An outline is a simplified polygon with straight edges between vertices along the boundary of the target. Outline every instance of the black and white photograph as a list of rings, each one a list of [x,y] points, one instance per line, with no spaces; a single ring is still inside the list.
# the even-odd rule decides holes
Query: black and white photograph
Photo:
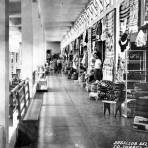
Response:
[[[148,0],[0,0],[0,148],[148,148]]]

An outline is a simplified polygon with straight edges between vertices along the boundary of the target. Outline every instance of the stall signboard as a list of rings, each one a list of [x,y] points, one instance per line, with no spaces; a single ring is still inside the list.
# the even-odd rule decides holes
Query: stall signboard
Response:
[[[129,60],[141,60],[143,56],[143,51],[136,51],[134,52],[135,51],[129,53]]]

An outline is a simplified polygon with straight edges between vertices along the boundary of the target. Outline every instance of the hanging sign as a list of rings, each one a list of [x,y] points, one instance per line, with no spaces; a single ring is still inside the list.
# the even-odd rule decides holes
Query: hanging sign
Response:
[[[132,60],[141,60],[143,56],[143,51],[131,51],[133,52],[129,52],[129,59]]]

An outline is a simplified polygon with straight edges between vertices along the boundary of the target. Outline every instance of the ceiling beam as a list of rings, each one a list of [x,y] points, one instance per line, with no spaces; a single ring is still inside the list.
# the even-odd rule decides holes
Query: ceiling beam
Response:
[[[9,14],[9,18],[21,18],[21,13],[17,13],[19,14]]]
[[[72,22],[48,22],[47,26],[49,26],[53,27],[51,26],[56,27],[69,27],[73,26],[74,23]]]
[[[8,0],[11,2],[21,2],[21,0]]]
[[[9,27],[22,27],[22,25],[20,24],[16,25],[9,25]]]

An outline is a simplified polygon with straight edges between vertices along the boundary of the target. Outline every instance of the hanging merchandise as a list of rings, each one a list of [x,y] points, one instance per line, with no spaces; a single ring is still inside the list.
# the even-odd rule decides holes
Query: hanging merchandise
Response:
[[[72,51],[73,49],[72,41],[69,45],[69,50]]]
[[[123,76],[124,72],[125,74],[125,68],[126,70],[125,65],[125,59],[121,58],[126,56],[124,55],[122,56],[118,56],[118,61],[117,70],[116,81],[119,82],[123,82],[124,81]]]
[[[92,42],[95,41],[96,41],[96,34],[97,24],[94,24],[92,27],[92,35],[91,39],[92,37]]]
[[[105,50],[106,46],[105,45],[105,41],[96,41],[95,44],[95,49],[100,55],[100,57],[102,62],[102,64],[105,58]]]
[[[130,12],[129,27],[129,32],[132,32],[133,33],[138,31],[138,10],[139,12],[138,5],[138,0],[129,0],[130,6]]]
[[[113,79],[114,62],[114,19],[115,11],[110,12],[107,16],[106,14],[106,40],[105,44],[106,42],[105,53],[105,60],[103,66],[103,80],[108,80],[112,81]]]
[[[85,51],[81,62],[83,67],[87,68],[88,66],[88,53],[86,49]]]
[[[86,30],[85,38],[84,42],[87,43],[88,43],[88,30]]]
[[[98,23],[97,21],[96,32],[96,36],[97,40],[101,40],[102,30],[102,24],[101,19]]]
[[[117,74],[117,78],[116,76],[117,81],[124,81],[123,75],[124,75],[126,68],[126,53],[128,49],[129,51],[129,41],[128,36],[125,32],[121,37],[120,41],[119,42],[120,47],[121,51],[122,52],[119,52],[118,61]]]
[[[92,50],[92,46],[91,37],[92,29],[90,27],[88,30],[88,42],[87,46],[88,58],[89,56],[88,60],[88,64],[87,73],[89,72],[91,68],[91,63],[90,65],[91,61],[91,58],[90,58],[93,51]]]
[[[76,48],[74,49],[79,50],[80,46],[80,41],[78,37],[76,40]]]
[[[84,31],[83,35],[82,33],[83,38],[82,45],[83,47],[86,46],[86,41],[85,43],[86,35],[86,31]]]
[[[101,39],[102,41],[106,40],[106,18],[105,16],[102,20],[102,32]]]
[[[110,12],[109,14],[107,14],[106,18],[107,19],[106,22],[107,20],[106,24],[107,22],[106,26],[106,30],[108,34],[113,35],[114,33],[114,11]]]
[[[69,47],[70,46],[66,46],[65,51],[65,55],[68,60]]]
[[[120,34],[126,33],[124,32],[127,30],[128,30],[129,19],[130,15],[130,9],[129,0],[123,0],[123,2],[121,3],[119,12],[120,16]]]
[[[97,34],[97,29],[98,25],[99,24],[95,23],[92,28],[92,34],[91,32],[92,36],[91,38],[92,40],[91,39],[92,45],[92,52],[96,51],[95,50],[95,44],[97,36],[96,32]]]
[[[120,49],[121,47],[121,52],[124,52],[127,47],[129,43],[128,36],[125,32],[121,37],[120,42],[119,40]]]
[[[87,48],[89,53],[93,52],[92,51],[92,45],[91,38],[91,34],[92,32],[90,27],[88,30],[88,41]]]
[[[74,49],[75,45],[75,41],[72,41],[71,44],[73,52],[75,48]]]
[[[96,51],[95,50],[95,41],[92,41],[92,52]]]
[[[141,29],[138,34],[136,39],[136,43],[137,47],[142,47],[146,45],[146,37],[143,31]]]
[[[83,51],[82,46],[83,48],[83,34],[79,36],[79,55],[81,56]]]
[[[76,50],[76,38],[74,41],[74,50]]]
[[[73,58],[73,67],[74,69],[78,69],[79,62],[79,58],[78,53],[75,53],[74,57]]]

